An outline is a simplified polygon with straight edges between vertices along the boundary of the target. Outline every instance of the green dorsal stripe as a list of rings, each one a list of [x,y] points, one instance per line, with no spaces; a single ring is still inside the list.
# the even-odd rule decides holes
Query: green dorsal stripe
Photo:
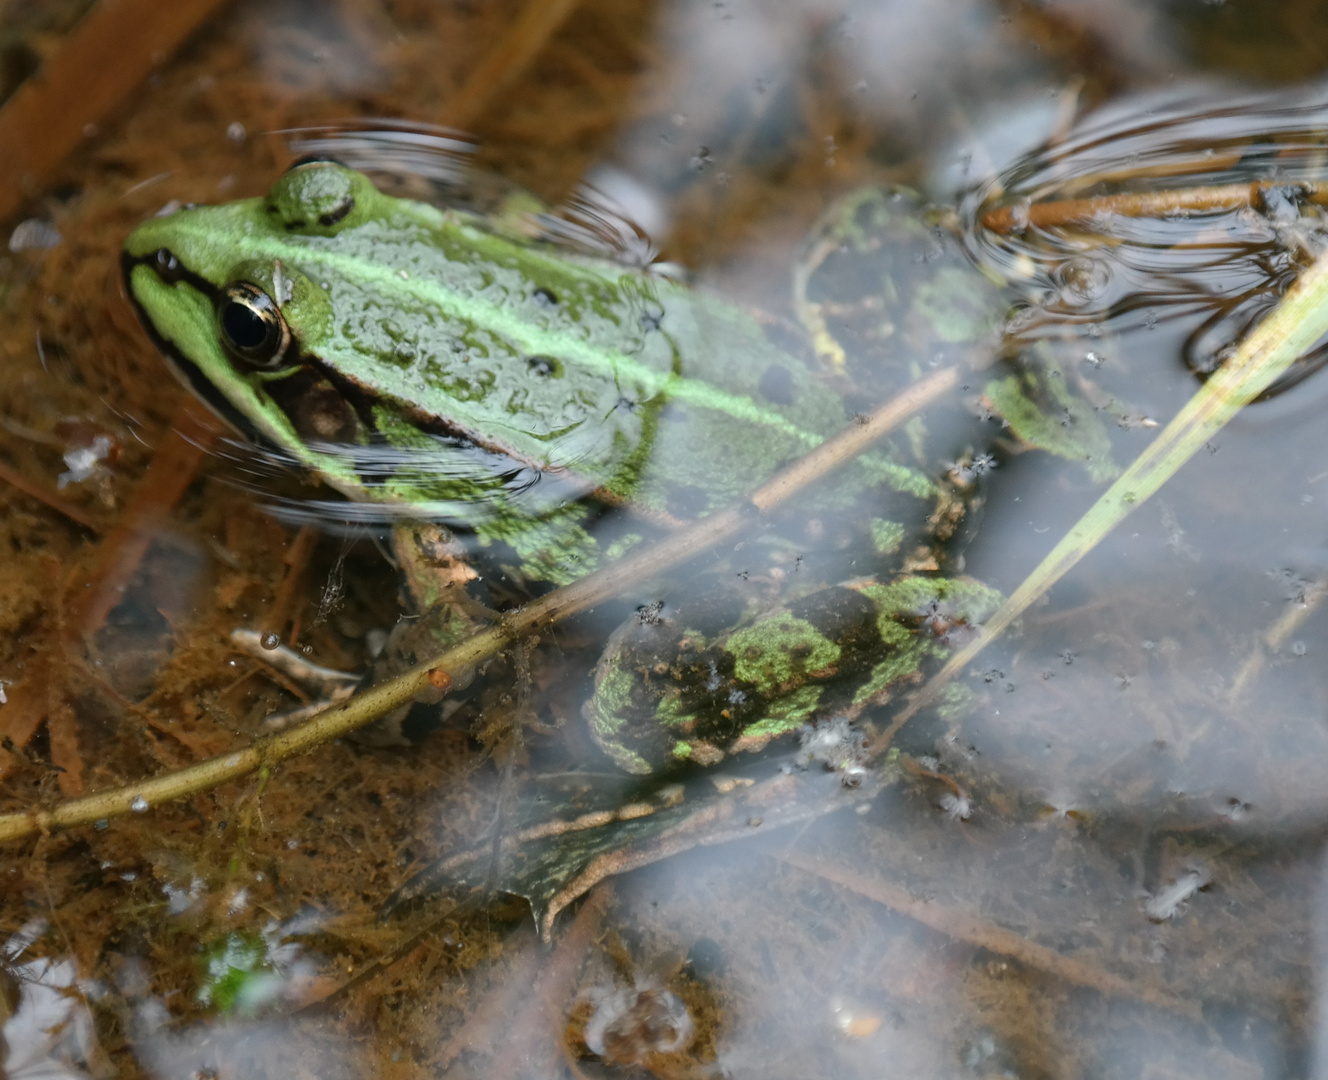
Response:
[[[388,296],[409,297],[433,306],[459,321],[473,323],[507,340],[530,355],[553,355],[576,361],[587,368],[631,378],[647,389],[651,397],[663,391],[667,398],[714,410],[741,421],[775,428],[811,447],[819,445],[824,437],[804,430],[780,415],[764,408],[745,395],[726,393],[697,380],[654,371],[624,352],[602,349],[525,322],[500,305],[472,296],[464,296],[428,278],[402,278],[396,270],[352,256],[251,236],[249,248],[261,257],[284,260],[295,266],[323,267],[357,281],[368,282]],[[209,238],[200,230],[204,243]]]

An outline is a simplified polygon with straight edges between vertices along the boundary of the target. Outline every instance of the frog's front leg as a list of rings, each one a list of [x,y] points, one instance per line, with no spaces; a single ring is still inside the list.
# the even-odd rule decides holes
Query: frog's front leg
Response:
[[[468,595],[465,585],[478,577],[466,561],[461,546],[447,528],[430,522],[406,521],[395,524],[391,538],[391,551],[402,575],[407,613],[400,618],[366,672],[341,672],[316,665],[295,650],[272,642],[271,636],[250,630],[232,631],[234,645],[274,670],[313,698],[311,704],[269,715],[264,724],[273,731],[295,725],[345,699],[355,690],[387,680],[441,652],[487,625],[493,614]],[[412,746],[447,718],[460,704],[459,694],[473,681],[473,671],[454,672],[446,703],[443,692],[431,690],[414,702],[392,712],[352,736],[359,743],[375,746]]]
[[[474,621],[476,617],[487,618],[491,614],[467,595],[465,586],[479,577],[467,560],[463,547],[446,527],[433,522],[407,520],[395,523],[391,536],[391,551],[401,573],[409,608],[416,613],[455,612]],[[444,647],[460,639],[463,634],[444,629],[453,620],[444,617],[441,621],[440,632]]]
[[[361,684],[367,686],[382,682],[433,657],[484,628],[494,615],[467,593],[466,585],[479,577],[466,560],[462,545],[447,528],[434,522],[405,520],[392,526],[391,549],[401,575],[408,613],[400,618]],[[461,705],[461,693],[473,682],[473,670],[454,672],[445,701],[443,691],[431,690],[356,733],[354,741],[373,746],[413,746],[442,723]]]

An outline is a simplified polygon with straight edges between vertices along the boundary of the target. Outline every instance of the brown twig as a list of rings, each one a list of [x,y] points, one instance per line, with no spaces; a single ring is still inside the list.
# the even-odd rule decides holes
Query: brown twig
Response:
[[[77,717],[72,707],[64,696],[56,696],[47,713],[46,723],[49,740],[51,764],[57,768],[57,782],[62,795],[68,798],[81,796],[84,792],[84,761],[79,745]]]
[[[0,480],[44,504],[74,522],[94,532],[101,531],[102,525],[76,505],[26,478],[22,473],[0,462]]]
[[[1034,203],[1027,205],[1009,205],[986,211],[981,215],[981,225],[1000,234],[1023,232],[1028,227],[1049,228],[1090,224],[1103,216],[1156,217],[1180,213],[1199,213],[1260,207],[1267,191],[1290,186],[1312,203],[1328,206],[1328,182],[1297,182],[1291,185],[1265,180],[1250,183],[1193,187],[1166,191],[1131,192],[1105,196]]]
[[[100,0],[43,66],[18,89],[0,111],[0,220],[9,217],[59,162],[77,146],[90,125],[104,117],[155,66],[167,59],[204,20],[214,13],[225,0]]]
[[[503,37],[485,56],[478,66],[469,76],[443,113],[440,121],[449,126],[465,128],[479,116],[502,90],[518,79],[537,57],[547,41],[574,11],[580,0],[528,0],[522,12]]]
[[[786,863],[864,896],[947,936],[1014,959],[1025,965],[1075,985],[1090,988],[1106,995],[1138,1000],[1196,1020],[1201,1017],[1198,1006],[1167,993],[1115,975],[1092,963],[1066,956],[996,924],[961,909],[913,897],[904,888],[866,877],[846,868],[794,851],[782,856]]]
[[[285,573],[276,593],[272,608],[264,620],[264,629],[282,635],[291,617],[298,588],[303,581],[309,561],[321,538],[319,530],[312,525],[305,525],[299,530],[284,556]],[[287,638],[287,644],[294,645],[297,639],[294,633]]]
[[[487,659],[529,635],[612,598],[642,580],[682,564],[711,547],[740,535],[756,513],[767,511],[867,449],[872,443],[959,383],[959,369],[946,367],[930,375],[816,448],[762,486],[747,500],[733,505],[506,615],[495,625],[405,673],[333,707],[297,727],[260,739],[247,747],[117,789],[62,803],[50,809],[0,815],[0,841],[146,810],[154,804],[178,799],[263,769],[345,735],[414,700],[431,688],[443,689]]]
[[[522,1010],[512,1017],[511,1036],[500,1044],[487,1074],[497,1077],[514,1077],[520,1075],[551,1075],[554,1070],[538,1058],[551,1056],[554,1048],[562,1045],[566,1014],[571,1004],[574,982],[583,965],[586,954],[597,937],[613,896],[612,882],[601,882],[592,889],[567,931],[558,942],[553,954],[542,967]]]
[[[106,535],[98,553],[98,559],[76,605],[71,625],[87,637],[96,632],[112,609],[123,599],[124,587],[134,575],[153,538],[153,525],[165,519],[188,487],[211,444],[220,433],[217,422],[191,398],[184,398],[172,419],[169,432],[163,440],[123,514],[121,521]]]

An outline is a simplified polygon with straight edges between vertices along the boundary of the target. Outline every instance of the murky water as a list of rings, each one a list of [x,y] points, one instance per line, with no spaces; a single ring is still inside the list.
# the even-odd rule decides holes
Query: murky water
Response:
[[[562,23],[515,4],[227,5],[27,196],[0,268],[0,466],[6,556],[0,567],[1,810],[29,814],[243,749],[312,697],[303,666],[362,672],[404,611],[389,532],[402,507],[335,492],[192,413],[122,291],[118,249],[131,228],[166,205],[263,194],[291,159],[312,151],[368,170],[386,191],[503,217],[507,229],[653,269],[648,297],[682,279],[735,304],[756,335],[721,352],[679,345],[674,370],[709,385],[736,350],[773,350],[744,399],[780,405],[833,392],[850,433],[909,388],[935,388],[859,461],[849,454],[801,492],[706,536],[743,469],[737,422],[655,447],[665,497],[652,517],[612,503],[588,527],[613,552],[646,552],[647,566],[582,609],[503,646],[417,746],[376,748],[346,738],[168,802],[145,798],[5,847],[0,984],[9,1075],[279,1076],[1302,1076],[1322,1073],[1324,648],[1326,477],[1318,423],[1327,379],[1314,352],[1230,424],[958,676],[948,697],[884,739],[911,692],[1009,595],[1323,249],[1328,107],[1304,5],[1068,6],[687,3],[569,5]],[[585,715],[607,647],[652,674],[715,706],[687,767],[634,777]],[[437,503],[481,578],[468,584],[474,633],[554,592],[462,507]],[[743,754],[738,720],[759,696],[760,638],[777,615],[836,623],[833,647],[806,637],[778,656],[810,680],[761,699],[768,720],[819,694],[808,725]],[[481,444],[429,429],[430,443],[358,455],[359,476],[475,470]],[[2,9],[18,70],[56,49],[72,17]],[[525,464],[502,481],[527,511],[571,494]],[[667,302],[640,326],[681,336]]]

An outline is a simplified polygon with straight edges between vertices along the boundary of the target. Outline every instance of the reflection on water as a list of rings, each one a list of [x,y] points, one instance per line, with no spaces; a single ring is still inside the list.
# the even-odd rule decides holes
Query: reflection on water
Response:
[[[1255,102],[1211,108],[1201,99],[1180,98],[1156,102],[1144,120],[1108,113],[1050,149],[1022,161],[969,194],[965,212],[975,217],[978,257],[1003,274],[1026,283],[1032,302],[1016,319],[1022,339],[1063,336],[1065,325],[1077,325],[1090,335],[1118,333],[1180,321],[1187,334],[1181,353],[1192,370],[1205,377],[1232,353],[1241,335],[1265,316],[1322,244],[1321,182],[1323,105],[1315,98],[1266,108]],[[1317,370],[1326,357],[1320,345],[1277,381],[1268,393],[1277,394]]]
[[[996,6],[729,2],[583,8],[545,54],[533,86],[478,121],[493,164],[519,174],[547,108],[570,111],[566,85],[582,77],[596,101],[561,141],[551,192],[597,170],[652,229],[649,242],[585,193],[570,218],[517,206],[536,233],[646,263],[652,244],[760,314],[763,336],[799,362],[828,351],[815,326],[852,352],[845,378],[820,377],[854,417],[919,376],[959,364],[961,388],[853,467],[896,484],[897,519],[850,468],[725,548],[506,652],[428,740],[408,752],[329,745],[254,782],[42,839],[8,867],[7,933],[45,916],[5,948],[7,1074],[591,1076],[1295,1076],[1320,1071],[1323,832],[1325,489],[1315,368],[1241,416],[959,679],[964,694],[904,727],[889,758],[870,749],[912,683],[984,617],[953,581],[1010,592],[1177,407],[1324,244],[1319,195],[1325,119],[1321,92],[1270,101],[1206,90],[1124,99],[1070,127],[1074,108],[1183,65],[1186,26],[1128,4],[1015,18]],[[228,751],[260,733],[267,712],[301,705],[299,680],[229,651],[232,628],[293,646],[282,658],[363,671],[401,614],[396,575],[377,549],[392,511],[332,500],[268,456],[222,443],[211,465],[259,500],[207,479],[159,521],[92,640],[39,605],[84,580],[25,502],[11,517],[13,650],[0,656],[7,809],[110,786]],[[409,4],[319,9],[240,7],[181,84],[228,154],[222,165],[154,164],[156,137],[124,157],[159,179],[116,219],[107,251],[162,202],[264,191],[278,168],[225,129],[263,130],[240,73],[254,62],[301,106],[317,91],[337,108],[428,115],[475,65],[459,61],[435,84],[444,24],[500,37],[510,19],[471,27],[466,4],[440,18]],[[822,681],[876,669],[883,636],[910,662],[783,744],[661,779],[619,773],[581,715],[603,653],[689,638],[716,717],[732,722],[748,699],[732,627],[783,602],[801,617],[820,588],[845,583],[857,636],[831,659],[819,638],[795,642]],[[386,127],[304,135],[295,152],[336,152],[397,176],[400,192],[510,210],[513,185],[470,192],[470,149],[448,134]],[[41,359],[15,385],[6,429],[35,473],[57,483],[64,443],[41,443],[75,343],[77,291],[46,306]],[[883,245],[820,215],[857,183],[960,175],[973,181],[957,209]],[[439,442],[423,457],[376,445],[356,451],[357,473],[462,472],[486,453]],[[499,609],[542,589],[486,548],[472,595]],[[61,246],[14,252],[5,295],[62,257],[84,229],[52,208]],[[975,266],[957,304],[938,288],[956,221]],[[479,463],[534,507],[583,492]],[[121,465],[106,457],[67,487],[110,504]],[[973,337],[922,337],[922,309],[977,327]],[[112,432],[132,456],[139,416]],[[692,760],[733,747],[710,731]],[[393,71],[419,84],[419,100],[392,86]]]
[[[46,933],[47,925],[33,921],[8,940],[3,947],[3,965],[0,969],[5,1016],[0,1044],[5,1051],[5,1068],[7,1076],[82,1077],[78,1066],[87,1063],[105,1067],[94,1038],[92,1016],[80,998],[77,966],[72,959],[25,958],[25,952]]]

